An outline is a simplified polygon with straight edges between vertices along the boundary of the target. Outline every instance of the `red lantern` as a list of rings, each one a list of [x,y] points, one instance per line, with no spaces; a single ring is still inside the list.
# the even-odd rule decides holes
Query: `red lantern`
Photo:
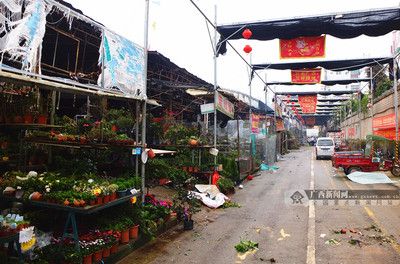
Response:
[[[252,33],[250,29],[245,29],[242,34],[242,35],[245,39],[249,39],[252,35]]]
[[[296,103],[292,101],[291,104],[294,105]]]
[[[243,50],[245,53],[249,53],[253,50],[252,49],[250,45],[246,45],[243,49]]]

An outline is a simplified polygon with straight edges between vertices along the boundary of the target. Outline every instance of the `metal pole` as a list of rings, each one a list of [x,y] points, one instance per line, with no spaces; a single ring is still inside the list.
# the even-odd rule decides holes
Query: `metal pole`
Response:
[[[136,101],[135,104],[135,141],[137,145],[139,141],[139,121],[140,117],[139,113],[140,109],[140,106],[138,101]],[[138,176],[139,168],[139,157],[138,153],[136,153],[135,162],[135,176]]]
[[[214,140],[213,138],[214,143],[214,147],[216,150],[217,146],[217,102],[218,98],[217,85],[217,31],[215,27],[214,32],[214,58],[213,56],[214,64]],[[214,18],[214,25],[217,25],[217,7],[215,4],[214,9],[214,13],[215,11]],[[217,156],[214,156],[214,165],[217,166]],[[211,184],[212,177],[209,177],[209,184]]]
[[[361,119],[361,102],[362,94],[360,89],[358,96],[358,109],[359,125],[359,136],[360,140],[362,138],[361,129],[361,122],[362,124]]]
[[[250,174],[253,170],[253,154],[252,149],[253,145],[252,134],[252,84],[252,68],[250,68],[249,83],[249,119],[250,137]],[[250,52],[250,65],[252,65],[252,55]],[[255,142],[254,143],[255,145]]]
[[[398,100],[397,81],[397,69],[396,56],[393,60],[393,78],[394,100],[395,119],[395,137],[397,142],[399,140],[398,133],[399,128],[398,119]]]
[[[374,113],[373,104],[374,98],[373,81],[373,76],[372,67],[369,68],[370,74],[370,84],[371,100],[371,127],[372,125],[371,130],[372,135],[373,133],[373,123]]]
[[[145,23],[144,28],[145,26],[144,33],[144,70],[143,77],[144,81],[143,92],[144,95],[147,95],[147,81],[148,47],[148,37],[149,15],[149,0],[145,0]],[[142,151],[147,151],[145,150],[146,146],[146,111],[147,105],[146,100],[143,101],[142,118]],[[144,189],[145,191],[145,163],[142,162],[141,167],[141,177],[142,181],[141,183],[142,198],[142,202],[144,202],[145,196]]]
[[[101,56],[101,76],[101,83],[103,90],[105,87],[105,75],[104,71],[105,67],[105,52],[104,48],[105,40],[105,31],[103,27],[102,32],[102,39]]]

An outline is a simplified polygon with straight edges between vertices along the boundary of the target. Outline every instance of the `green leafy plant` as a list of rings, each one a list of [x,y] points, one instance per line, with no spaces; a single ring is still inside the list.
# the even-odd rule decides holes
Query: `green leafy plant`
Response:
[[[247,251],[254,250],[258,249],[258,243],[255,242],[250,240],[241,240],[239,244],[235,245],[235,248],[237,252],[242,253],[246,253]]]
[[[217,183],[219,188],[222,193],[226,194],[230,193],[234,191],[234,183],[231,179],[227,178],[220,178]]]

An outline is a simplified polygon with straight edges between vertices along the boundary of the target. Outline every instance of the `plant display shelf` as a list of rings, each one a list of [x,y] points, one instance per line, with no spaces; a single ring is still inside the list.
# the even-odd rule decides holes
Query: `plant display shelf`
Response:
[[[60,142],[55,140],[51,140],[34,138],[25,138],[24,141],[27,142],[31,143],[44,145],[57,147],[72,148],[78,148],[76,149],[87,148],[107,149],[114,148],[135,148],[140,147],[142,146],[130,144],[118,144],[96,143],[87,143],[83,144],[79,142]]]
[[[15,202],[15,201],[34,206],[50,209],[62,211],[66,211],[68,213],[63,232],[63,239],[68,237],[73,239],[75,243],[76,250],[80,251],[79,245],[79,241],[78,230],[76,220],[76,214],[80,214],[87,215],[92,214],[111,207],[130,201],[131,198],[140,196],[142,192],[138,192],[138,193],[118,198],[105,204],[81,207],[75,207],[67,206],[60,204],[51,203],[40,201],[24,201],[20,199],[13,197],[4,196],[0,196],[0,200]],[[68,231],[71,227],[71,233]]]
[[[6,243],[8,243],[8,247],[10,251],[12,247],[15,242],[15,245],[18,257],[18,262],[20,263],[24,263],[23,261],[21,249],[21,246],[19,242],[19,232],[17,232],[12,234],[4,236],[0,236],[0,245],[2,245]]]
[[[41,124],[31,123],[0,123],[0,127],[10,127],[27,128],[33,128],[37,129],[42,128],[61,128],[64,126],[58,125]]]
[[[190,145],[176,145],[160,144],[162,145],[157,145],[153,147],[160,147],[164,148],[168,147],[177,148],[182,148],[199,149],[210,149],[215,147],[212,145],[194,145],[196,146]],[[217,149],[219,147],[227,147],[230,145],[217,145]]]

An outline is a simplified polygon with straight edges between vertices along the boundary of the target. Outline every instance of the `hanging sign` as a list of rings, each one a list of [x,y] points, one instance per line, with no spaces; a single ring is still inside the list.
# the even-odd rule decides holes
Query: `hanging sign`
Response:
[[[251,119],[252,123],[251,127],[252,129],[252,133],[258,134],[259,132],[259,126],[260,120],[260,116],[255,114],[252,114],[252,118]]]
[[[317,99],[317,95],[299,95],[298,97],[298,101],[302,110],[302,112],[303,114],[308,113],[315,113],[316,111]]]
[[[280,55],[281,59],[292,58],[296,58],[325,57],[325,34],[324,36],[312,37],[300,37],[293,39],[286,40],[284,39],[280,39]]]
[[[282,119],[277,119],[276,122],[276,131],[283,131],[285,130],[284,123]]]
[[[313,84],[320,83],[321,81],[321,69],[319,68],[317,69],[309,69],[295,70],[291,70],[291,81],[292,83],[305,84]]]
[[[214,103],[208,103],[206,104],[200,105],[201,114],[206,114],[213,113],[214,111]]]
[[[219,93],[217,93],[217,100],[216,104],[217,110],[234,119],[234,105],[226,98]]]

